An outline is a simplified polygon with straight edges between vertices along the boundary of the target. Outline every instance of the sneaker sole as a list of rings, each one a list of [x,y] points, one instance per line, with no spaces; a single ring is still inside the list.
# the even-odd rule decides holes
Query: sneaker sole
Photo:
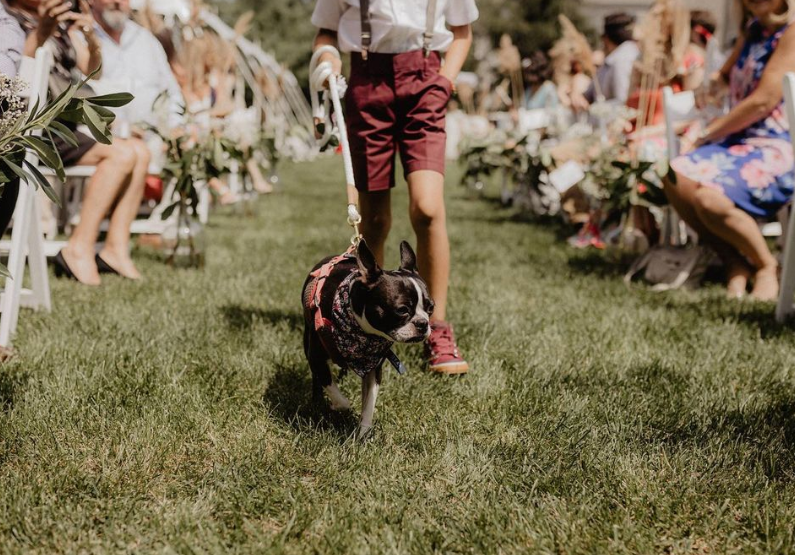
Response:
[[[447,375],[460,375],[468,373],[469,369],[469,365],[465,362],[456,362],[452,363],[448,363],[436,365],[430,365],[428,369],[432,372]]]

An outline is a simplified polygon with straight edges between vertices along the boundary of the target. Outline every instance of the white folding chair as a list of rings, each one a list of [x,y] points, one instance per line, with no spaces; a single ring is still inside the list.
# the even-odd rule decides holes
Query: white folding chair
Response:
[[[677,132],[677,124],[693,120],[699,117],[696,105],[694,92],[687,92],[675,93],[671,87],[664,87],[663,92],[663,102],[667,151],[669,162],[680,155],[680,142]],[[686,225],[671,206],[666,206],[663,210],[663,218],[661,240],[663,244],[680,245],[686,244],[688,235]]]
[[[781,280],[780,294],[776,310],[776,321],[783,322],[794,312],[793,299],[795,292],[795,210],[790,210],[790,218],[787,228],[784,249],[784,256]],[[785,76],[783,85],[787,116],[791,132],[795,132],[795,74],[790,73]]]
[[[51,310],[51,297],[47,269],[43,235],[40,228],[38,196],[32,184],[20,183],[19,195],[14,213],[12,237],[9,249],[8,269],[11,277],[7,278],[0,303],[0,346],[9,347],[17,325],[20,305],[36,309]],[[23,63],[21,75],[30,85],[24,95],[28,97],[29,111],[37,104],[42,105],[47,101],[49,75],[53,63],[51,54],[48,50],[41,48],[37,51],[35,60],[27,60]],[[30,268],[31,289],[22,289],[26,265]],[[27,160],[34,165],[40,163],[34,151],[28,150]]]

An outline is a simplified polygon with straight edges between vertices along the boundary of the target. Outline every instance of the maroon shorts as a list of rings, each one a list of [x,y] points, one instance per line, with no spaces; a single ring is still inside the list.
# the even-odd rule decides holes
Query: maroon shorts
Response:
[[[420,170],[432,170],[445,174],[445,117],[447,104],[452,94],[452,82],[439,74],[441,63],[440,55],[434,51],[426,58],[421,50],[398,54],[386,54],[370,53],[366,62],[357,54],[352,54],[352,67],[346,98],[346,118],[357,188],[363,191],[382,191],[395,186],[395,155],[399,151],[405,175]]]

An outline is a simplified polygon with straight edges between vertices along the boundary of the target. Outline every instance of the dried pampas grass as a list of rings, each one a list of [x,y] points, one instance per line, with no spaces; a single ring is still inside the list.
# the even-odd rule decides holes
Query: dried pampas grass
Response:
[[[565,15],[561,14],[559,20],[562,31],[562,36],[554,45],[549,53],[552,60],[555,82],[560,86],[566,87],[572,79],[572,66],[575,61],[580,63],[585,74],[592,78],[598,90],[599,85],[596,78],[597,68],[594,62],[594,53],[587,39]],[[601,91],[597,90],[597,96],[601,97]]]

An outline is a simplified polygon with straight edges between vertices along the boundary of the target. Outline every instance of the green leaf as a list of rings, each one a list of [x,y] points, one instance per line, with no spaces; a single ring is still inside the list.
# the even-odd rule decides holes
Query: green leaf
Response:
[[[73,132],[67,127],[61,123],[57,121],[52,121],[49,126],[49,131],[55,134],[70,145],[74,147],[78,146],[78,142]]]
[[[28,183],[29,181],[30,177],[20,166],[13,162],[9,160],[3,160],[3,163],[23,182]]]
[[[122,107],[130,103],[135,97],[129,93],[116,93],[114,94],[110,94],[92,97],[85,99],[85,101],[95,106],[112,107]]]
[[[46,166],[55,171],[58,177],[62,182],[66,179],[61,158],[57,151],[49,144],[37,137],[31,136],[23,137],[23,141],[31,147],[37,154],[41,160]]]
[[[36,166],[25,160],[24,165],[35,179],[37,183],[42,189],[51,201],[58,206],[62,206],[60,200],[50,184],[46,178]]]
[[[84,103],[83,110],[85,115],[84,122],[87,125],[95,139],[100,143],[108,145],[112,144],[112,138],[109,132],[107,125],[93,107]]]
[[[163,212],[161,216],[161,220],[166,220],[171,217],[171,216],[180,203],[180,201],[178,200],[166,208]]]

